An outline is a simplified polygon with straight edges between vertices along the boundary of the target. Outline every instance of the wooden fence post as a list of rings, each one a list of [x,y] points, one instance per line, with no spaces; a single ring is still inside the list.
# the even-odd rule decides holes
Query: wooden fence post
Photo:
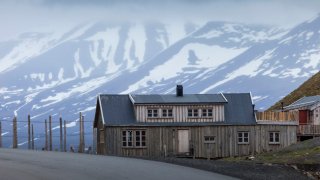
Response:
[[[30,114],[28,114],[28,147],[29,151],[31,148],[30,135]]]
[[[2,131],[1,120],[0,123],[0,148],[2,148]]]
[[[85,148],[85,137],[84,132],[85,134],[84,129],[84,116],[82,116],[82,151],[84,154]]]
[[[50,114],[49,119],[49,151],[52,151],[52,119]]]
[[[32,144],[31,143],[32,147],[31,145],[32,149],[33,151],[34,149],[34,132],[33,123],[32,125],[32,142],[31,140]]]
[[[80,113],[79,118],[79,146],[78,151],[79,153],[83,153],[82,150],[82,114],[80,111],[79,115]]]
[[[11,147],[16,148],[18,148],[18,144],[17,133],[17,120],[16,116],[14,116],[13,121],[13,146]]]
[[[45,150],[48,151],[48,130],[47,121],[45,118]]]
[[[62,119],[61,115],[59,120],[60,130],[60,152],[64,151],[63,150],[63,141],[62,143],[63,139],[62,135],[63,137],[62,132]]]
[[[64,152],[67,152],[66,141],[66,120],[64,120]]]

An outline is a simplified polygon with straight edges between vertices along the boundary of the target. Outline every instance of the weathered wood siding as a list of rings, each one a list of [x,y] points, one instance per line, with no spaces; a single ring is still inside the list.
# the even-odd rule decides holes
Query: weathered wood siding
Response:
[[[96,135],[97,141],[96,146],[96,150],[98,154],[105,154],[106,146],[106,137],[105,130],[102,120],[101,114],[99,112],[98,122],[96,130]]]
[[[135,112],[136,118],[138,122],[215,122],[224,121],[224,106],[222,105],[135,105]],[[155,118],[148,118],[147,115],[147,110],[150,109],[158,109],[159,117]],[[199,117],[195,118],[188,117],[188,110],[189,108],[194,109],[199,109],[198,114],[199,112]],[[202,114],[201,109],[205,109],[203,108],[209,109],[209,108],[213,110],[213,116],[211,117],[202,117]],[[172,109],[173,111],[173,117],[171,118],[166,117],[162,117],[162,109]]]
[[[314,136],[319,136],[320,134],[320,125],[299,125],[298,130],[298,136],[305,136],[303,135],[309,136],[316,135]]]
[[[156,157],[168,155],[169,156],[174,156],[178,155],[178,129],[185,129],[189,131],[190,150],[193,146],[194,156],[196,157],[209,158],[239,156],[248,155],[261,152],[274,150],[285,147],[296,142],[297,140],[296,131],[297,126],[283,125],[267,125],[237,126],[219,125],[221,126],[177,127],[106,127],[106,151],[105,153],[109,155],[126,156],[143,156]],[[122,130],[138,130],[140,129],[146,130],[146,148],[132,148],[122,147]],[[249,144],[238,144],[238,132],[242,131],[249,132]],[[280,132],[280,144],[269,144],[269,132],[274,131]],[[205,143],[204,136],[215,136],[215,143]]]

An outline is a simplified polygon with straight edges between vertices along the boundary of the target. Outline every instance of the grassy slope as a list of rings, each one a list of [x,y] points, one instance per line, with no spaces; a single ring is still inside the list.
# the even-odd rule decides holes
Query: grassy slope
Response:
[[[320,137],[297,143],[280,150],[275,152],[269,152],[256,155],[254,160],[255,162],[264,163],[288,164],[320,164]],[[232,161],[246,161],[246,157],[237,157],[235,158],[227,158],[223,160]]]
[[[305,96],[309,96],[320,95],[320,71],[317,73],[305,82],[298,88],[285,97],[275,104],[268,109],[269,110],[273,110],[280,109],[281,107],[281,102],[284,102],[284,106],[286,106]]]

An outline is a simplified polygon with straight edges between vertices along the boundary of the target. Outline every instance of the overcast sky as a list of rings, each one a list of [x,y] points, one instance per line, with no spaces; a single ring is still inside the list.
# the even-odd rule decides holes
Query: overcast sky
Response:
[[[275,26],[290,27],[316,16],[320,13],[320,0],[217,0],[134,0],[37,0],[0,0],[0,20],[1,24],[0,33],[0,41],[10,39],[21,33],[30,31],[43,32],[58,31],[85,22],[90,22],[95,20],[116,21],[114,22],[131,21],[135,22],[148,21],[161,21],[171,23],[180,22],[178,23],[191,22],[202,24],[208,21],[224,21],[243,22],[253,24],[261,24]]]

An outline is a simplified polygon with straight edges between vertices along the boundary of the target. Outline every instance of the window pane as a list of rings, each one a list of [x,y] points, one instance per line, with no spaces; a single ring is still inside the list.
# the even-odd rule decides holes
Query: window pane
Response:
[[[123,147],[127,146],[127,144],[125,140],[122,145],[123,146],[125,146]]]
[[[248,138],[248,133],[246,131],[244,134],[245,139],[246,138]]]
[[[238,142],[243,142],[241,137],[239,137],[238,140]]]
[[[242,133],[240,133],[242,132],[238,133],[238,137],[241,138],[242,138]]]
[[[198,117],[198,109],[194,109],[194,116],[197,117]]]
[[[162,115],[163,117],[167,117],[167,110],[165,109],[162,110]]]
[[[275,133],[275,142],[279,142],[279,133]]]
[[[158,110],[154,109],[156,110],[153,110],[153,117],[157,117],[158,115]]]
[[[273,132],[269,133],[269,141],[272,142],[273,142],[273,133],[271,133]]]
[[[143,142],[141,143],[143,147],[147,145],[145,144],[147,143]]]
[[[136,131],[136,136],[140,136],[140,131]]]
[[[245,137],[244,140],[244,142],[249,142],[249,141],[248,137]]]
[[[169,109],[168,116],[171,117],[173,116],[172,109]]]
[[[141,131],[141,134],[144,135],[146,134],[146,131]]]
[[[132,131],[127,131],[127,138],[128,142],[132,142]]]
[[[188,116],[191,117],[192,117],[192,109],[188,109]]]
[[[206,117],[207,115],[207,110],[206,109],[202,109],[202,116]]]

